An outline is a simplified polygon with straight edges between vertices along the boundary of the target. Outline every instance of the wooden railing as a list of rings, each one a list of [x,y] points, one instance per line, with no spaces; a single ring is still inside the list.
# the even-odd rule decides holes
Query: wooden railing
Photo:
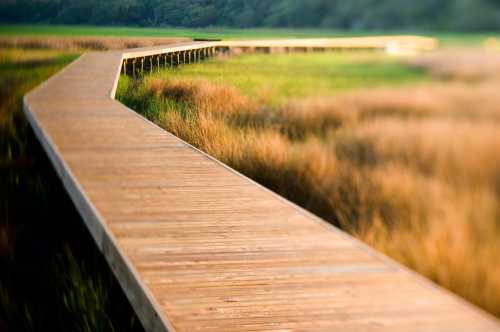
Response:
[[[219,54],[238,54],[252,52],[269,53],[312,52],[366,50],[384,51],[391,53],[403,53],[429,51],[437,47],[437,41],[432,38],[409,36],[392,36],[387,37],[340,38],[334,39],[303,39],[281,40],[256,40],[234,41],[219,41],[199,42],[198,46],[180,45],[171,48],[161,49],[157,47],[138,49],[124,53],[122,70],[123,74],[134,76],[144,73],[150,73],[155,69],[174,67],[179,65],[195,63]]]

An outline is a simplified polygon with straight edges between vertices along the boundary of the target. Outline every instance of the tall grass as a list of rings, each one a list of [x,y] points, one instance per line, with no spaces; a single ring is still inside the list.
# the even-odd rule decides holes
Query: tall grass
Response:
[[[19,36],[0,36],[0,48],[23,49],[49,49],[71,51],[95,50],[99,51],[117,49],[122,49],[165,45],[189,41],[192,39],[178,37],[170,37],[142,38],[125,36],[121,37],[98,36],[88,37],[62,37],[52,36],[48,37],[30,36]]]
[[[22,112],[22,96],[75,58],[77,54],[69,51],[6,49],[0,49],[0,331],[141,331],[142,327],[112,273],[95,245],[44,152],[30,128]]]
[[[234,78],[238,63],[254,60],[256,56],[245,59],[225,60],[224,64],[217,62],[156,75],[137,82],[123,76],[118,91],[119,99],[173,133],[271,189],[326,219],[408,266],[500,317],[500,265],[496,263],[500,245],[500,155],[500,100],[498,75],[480,74],[473,80],[462,76],[458,58],[438,56],[413,59],[408,66],[417,66],[437,77],[431,81],[414,80],[412,75],[384,82],[383,69],[378,77],[368,77],[367,81],[383,83],[384,87],[368,88],[348,76],[343,77],[350,85],[351,90],[330,88],[330,95],[319,95],[306,89],[300,98],[291,98],[288,91],[302,88],[301,76],[290,77],[281,85],[288,88],[272,90],[279,95],[257,99],[252,84],[245,83],[254,80],[268,80],[273,85],[275,73],[262,71],[268,61],[272,63],[275,59],[260,57],[261,65],[243,69],[249,76],[245,82]],[[457,75],[446,75],[446,81],[434,69],[444,64],[457,70]],[[314,54],[308,64],[305,58],[302,69],[310,65],[318,81],[332,79],[316,73]],[[470,66],[475,66],[478,57],[488,56],[469,52]],[[193,73],[208,72],[207,79],[193,79]],[[343,72],[338,67],[324,73]],[[395,67],[385,66],[392,73]],[[228,65],[227,77],[223,66]]]

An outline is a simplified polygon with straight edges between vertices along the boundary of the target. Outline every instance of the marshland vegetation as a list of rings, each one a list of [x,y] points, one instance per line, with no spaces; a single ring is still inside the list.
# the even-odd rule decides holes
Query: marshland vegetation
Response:
[[[55,73],[77,57],[79,50],[0,48],[0,331],[144,331],[118,283],[96,246],[79,215],[65,191],[49,160],[30,128],[22,112],[22,96]]]
[[[408,58],[389,58],[377,53],[348,53],[253,55],[214,59],[207,62],[159,72],[136,80],[122,76],[118,89],[118,99],[162,127],[281,195],[311,211],[427,277],[500,317],[500,266],[496,263],[500,245],[500,99],[499,53],[485,50],[444,51]]]
[[[143,82],[121,81],[121,98],[154,121],[278,192],[349,231],[413,268],[498,315],[498,289],[493,262],[498,232],[492,221],[497,199],[495,173],[496,102],[495,63],[488,55],[475,56],[472,75],[465,55],[460,66],[433,57],[449,57],[446,53],[418,59],[411,67],[376,56],[359,53],[355,57],[339,54],[334,56],[317,54],[303,62],[303,55],[271,57],[244,57],[184,67],[148,78]],[[141,331],[141,327],[117,283],[93,242],[21,111],[22,95],[62,68],[84,51],[153,45],[181,37],[236,38],[316,37],[358,35],[367,33],[311,29],[188,29],[78,26],[0,25],[0,330]],[[495,33],[474,34],[440,33],[439,38],[443,44],[469,43],[480,44]],[[265,84],[271,74],[275,84]],[[133,87],[139,87],[137,93],[129,93]],[[315,79],[306,79],[313,70]],[[143,36],[159,38],[139,39]]]

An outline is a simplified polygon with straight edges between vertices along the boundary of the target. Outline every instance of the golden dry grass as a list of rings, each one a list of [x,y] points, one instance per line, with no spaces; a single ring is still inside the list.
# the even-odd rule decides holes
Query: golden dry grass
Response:
[[[500,70],[500,50],[497,48],[486,48],[484,49],[447,49],[423,55],[410,60],[411,65],[429,70],[435,75],[446,78],[450,78],[470,80],[481,80],[499,76]]]
[[[104,36],[86,37],[80,37],[36,36],[29,37],[27,36],[10,36],[6,37],[0,37],[0,48],[38,49],[49,49],[77,51],[86,50],[101,50],[122,49],[154,46],[161,45],[165,45],[189,41],[192,39],[178,37],[154,37],[149,38],[139,37],[108,37]]]
[[[500,77],[477,67],[474,82],[462,69],[463,59],[457,60],[439,54],[431,61],[432,55],[412,60],[438,76],[443,74],[434,71],[446,62],[452,81],[436,81],[425,85],[358,90],[325,97],[315,97],[291,100],[282,108],[274,109],[242,95],[232,87],[200,80],[150,78],[141,83],[130,83],[127,97],[130,105],[141,111],[149,110],[149,116],[161,126],[271,189],[344,229],[404,264],[498,316],[500,312],[500,269],[497,256],[500,251],[500,95]],[[473,66],[482,61],[470,56],[469,64]]]

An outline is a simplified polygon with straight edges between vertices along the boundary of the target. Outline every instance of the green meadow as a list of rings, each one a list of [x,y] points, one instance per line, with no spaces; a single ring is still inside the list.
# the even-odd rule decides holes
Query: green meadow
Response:
[[[86,36],[144,37],[182,37],[195,38],[218,39],[293,38],[310,38],[384,35],[415,34],[436,37],[444,45],[452,46],[469,45],[477,45],[492,37],[500,38],[500,33],[496,32],[464,33],[441,32],[413,30],[407,31],[348,31],[329,29],[316,29],[254,28],[241,29],[231,28],[164,28],[104,26],[66,25],[32,25],[18,24],[14,25],[0,24],[0,36],[63,36],[67,37]]]
[[[228,84],[237,88],[245,95],[256,98],[269,98],[274,104],[284,102],[290,98],[325,95],[333,92],[384,85],[409,84],[425,80],[427,76],[424,71],[404,65],[398,58],[388,57],[384,53],[354,52],[328,52],[309,54],[275,54],[271,55],[253,54],[226,59],[209,61],[180,67],[172,71],[165,71],[157,76],[172,79],[193,79],[200,78],[207,79],[216,83]]]

